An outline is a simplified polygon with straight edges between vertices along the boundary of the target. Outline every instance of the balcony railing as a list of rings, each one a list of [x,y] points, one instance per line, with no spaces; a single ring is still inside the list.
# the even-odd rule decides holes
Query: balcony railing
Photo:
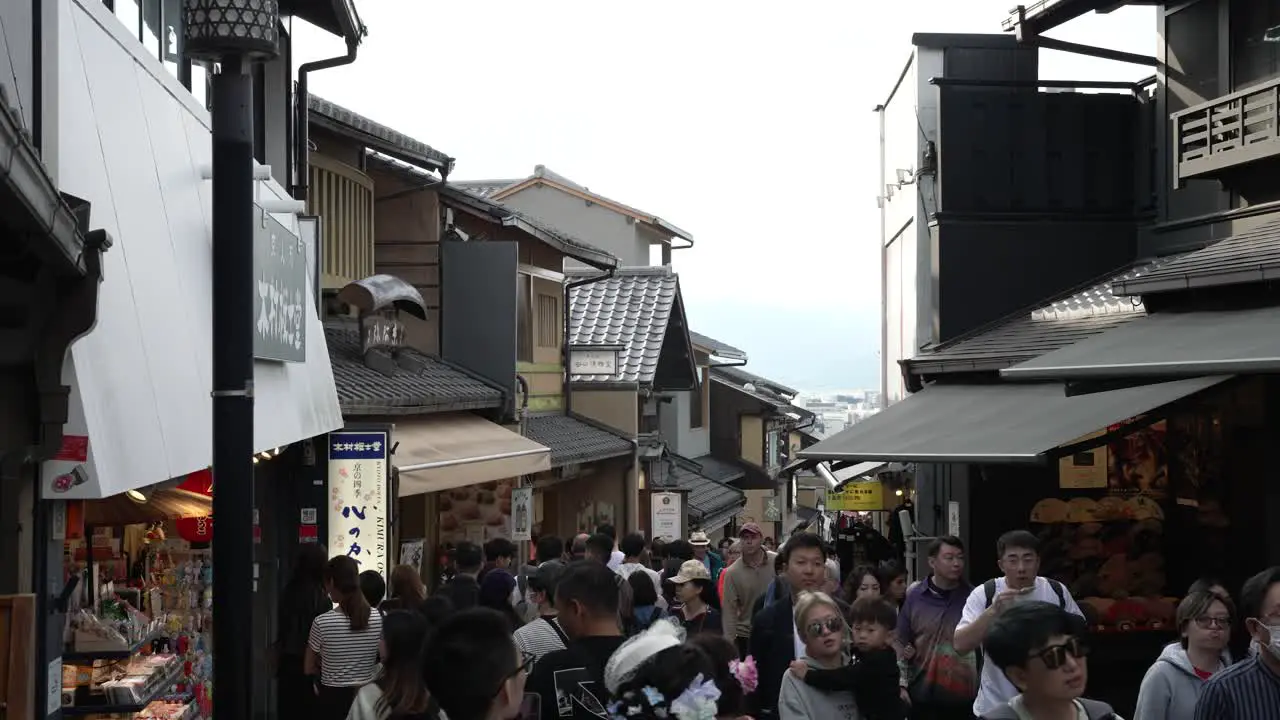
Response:
[[[1213,177],[1248,163],[1280,155],[1280,78],[1256,85],[1172,114],[1174,163],[1173,182],[1175,189],[1185,180],[1198,177]]]
[[[309,213],[321,216],[324,230],[323,245],[323,281],[326,287],[341,287],[350,282],[370,276],[374,273],[374,201],[373,182],[369,177],[355,168],[313,151],[310,157],[311,193],[308,204]]]

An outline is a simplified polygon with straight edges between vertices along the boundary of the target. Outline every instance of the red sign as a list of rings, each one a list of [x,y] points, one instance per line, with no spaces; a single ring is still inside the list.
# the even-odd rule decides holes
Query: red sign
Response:
[[[175,521],[175,527],[180,537],[185,540],[192,543],[211,543],[213,536],[213,517],[200,517],[198,518],[183,518]]]
[[[64,435],[60,449],[53,459],[59,461],[77,462],[80,463],[87,462],[89,440],[87,436],[73,435]]]

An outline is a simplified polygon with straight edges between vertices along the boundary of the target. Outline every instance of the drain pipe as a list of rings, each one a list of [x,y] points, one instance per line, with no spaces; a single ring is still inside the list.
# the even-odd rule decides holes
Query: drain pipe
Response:
[[[526,378],[517,373],[515,377],[522,400],[518,413],[518,422],[519,434],[523,437],[527,437],[527,427],[529,396],[529,386]],[[530,563],[531,549],[531,541],[521,540],[517,542],[517,561],[520,568]],[[521,475],[517,480],[517,487],[524,488],[532,485],[527,475]],[[527,519],[531,528],[532,518]]]
[[[310,146],[309,131],[309,88],[308,77],[311,72],[352,64],[357,58],[359,38],[347,38],[347,52],[343,55],[306,63],[299,66],[295,97],[295,159],[296,179],[291,193],[296,200],[307,201],[309,193],[309,150]]]
[[[564,366],[563,383],[563,404],[566,416],[572,411],[572,404],[570,386],[571,382],[570,363],[571,301],[571,290],[578,287],[603,281],[614,277],[616,269],[611,267],[604,274],[585,278],[566,283],[564,287],[563,299],[564,319],[563,323],[562,360]]]

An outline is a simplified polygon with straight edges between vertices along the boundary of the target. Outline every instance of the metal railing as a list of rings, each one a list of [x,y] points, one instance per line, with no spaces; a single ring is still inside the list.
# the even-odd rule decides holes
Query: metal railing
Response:
[[[1252,86],[1172,114],[1172,140],[1174,159],[1173,185],[1176,190],[1182,180],[1216,173],[1229,168],[1280,154],[1280,77],[1259,85]]]

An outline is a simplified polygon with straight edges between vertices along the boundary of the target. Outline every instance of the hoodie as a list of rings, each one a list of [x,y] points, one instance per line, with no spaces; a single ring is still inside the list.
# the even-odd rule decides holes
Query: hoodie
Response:
[[[1184,648],[1177,642],[1165,647],[1159,658],[1148,670],[1140,686],[1134,720],[1193,720],[1196,703],[1206,681],[1198,676]],[[1222,666],[1229,665],[1229,657],[1223,654]]]
[[[788,671],[782,676],[776,716],[780,720],[810,720],[820,718],[824,720],[860,720],[852,691],[825,692],[807,684]],[[812,659],[806,656],[802,659],[812,668],[820,668]],[[842,659],[842,664],[849,664],[849,658]]]

